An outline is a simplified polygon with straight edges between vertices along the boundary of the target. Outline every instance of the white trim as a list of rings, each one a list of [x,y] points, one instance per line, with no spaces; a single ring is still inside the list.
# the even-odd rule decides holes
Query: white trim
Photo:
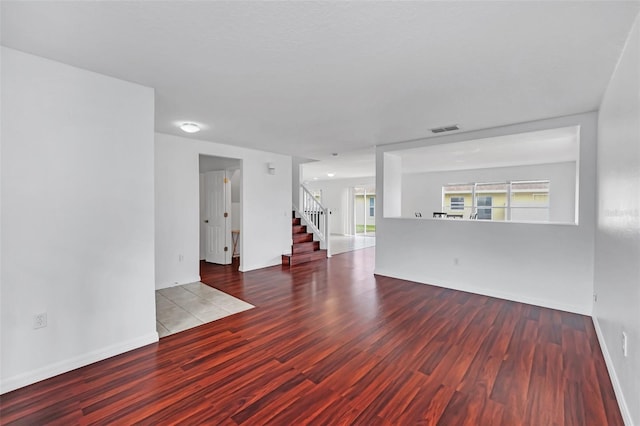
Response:
[[[593,316],[592,319],[596,333],[604,359],[612,384],[625,426],[633,426],[634,424],[619,381],[607,346],[597,317]]]
[[[5,379],[0,382],[0,394],[2,394],[73,370],[93,363],[99,361],[157,342],[159,338],[157,331],[140,337],[113,345],[75,357],[48,365],[29,372],[19,374]]]
[[[239,272],[249,272],[254,270],[266,268],[279,265],[282,265],[281,255],[277,255],[279,256],[268,262],[264,262],[252,265],[242,265],[239,268]],[[281,253],[284,254],[291,254],[289,253]]]
[[[376,268],[374,274],[408,281],[412,281],[419,284],[423,284],[482,295],[510,301],[528,304],[553,309],[590,316],[591,314],[591,307],[586,307],[561,303],[551,300],[534,298],[520,295],[518,294],[499,291],[493,291],[478,287],[450,282],[446,282],[440,279],[433,279],[408,275],[404,276],[387,272]]]
[[[201,281],[201,276],[199,275],[194,277],[193,277],[186,280],[180,280],[183,282],[166,283],[160,284],[160,286],[155,288],[155,290],[159,290],[173,287],[192,283]]]

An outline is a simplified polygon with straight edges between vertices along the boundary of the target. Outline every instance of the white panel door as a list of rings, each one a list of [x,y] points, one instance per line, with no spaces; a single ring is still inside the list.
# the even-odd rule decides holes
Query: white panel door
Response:
[[[231,264],[231,219],[230,215],[231,199],[230,182],[226,175],[226,171],[215,171],[205,173],[206,227],[206,246],[205,261],[220,264]]]

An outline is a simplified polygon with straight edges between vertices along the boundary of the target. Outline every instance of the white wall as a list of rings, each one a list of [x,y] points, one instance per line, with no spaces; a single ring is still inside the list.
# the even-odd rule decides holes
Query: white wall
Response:
[[[246,271],[279,264],[283,253],[290,252],[291,240],[291,157],[216,143],[157,133],[155,137],[156,275],[156,288],[163,288],[199,280],[199,154],[242,159],[242,185],[240,193],[242,209],[240,244],[242,248],[240,270]],[[270,161],[276,165],[276,175],[268,174],[267,165]]]
[[[300,168],[302,164],[309,162],[309,160],[297,157],[292,157],[292,205],[299,207],[300,197],[301,172]]]
[[[154,90],[2,47],[2,193],[1,360],[1,391],[5,392],[155,341],[154,253],[153,154]],[[32,329],[34,315],[47,312],[47,328]]]
[[[480,221],[448,221],[426,218],[384,218],[379,209],[376,224],[377,245],[376,252],[376,273],[426,283],[590,315],[592,305],[595,208],[595,169],[596,113],[579,115],[508,126],[377,147],[378,188],[383,188],[377,195],[379,205],[400,211],[400,207],[386,200],[389,186],[383,186],[387,169],[383,162],[387,151],[412,148],[431,144],[452,142],[576,125],[581,125],[580,174],[580,225],[527,224]],[[399,202],[398,195],[394,193],[391,197]]]
[[[322,204],[331,211],[330,222],[330,232],[333,234],[352,234],[354,227],[354,204],[352,187],[375,187],[375,177],[365,177],[361,178],[338,179],[313,181],[306,183],[307,188],[314,190],[322,190]]]
[[[385,147],[377,147],[376,152],[377,187],[384,190],[379,192],[387,193],[386,197],[378,197],[377,201],[379,206],[384,207],[380,213],[387,217],[402,217],[402,157],[385,152]],[[381,173],[382,169],[385,173]]]
[[[575,223],[575,213],[576,166],[574,162],[521,166],[439,172],[419,173],[406,173],[402,175],[402,217],[414,217],[415,212],[421,212],[424,217],[431,217],[433,212],[442,211],[442,187],[447,184],[454,183],[483,182],[498,182],[510,180],[550,180],[550,202],[549,221],[561,223]]]
[[[598,199],[595,259],[595,290],[599,299],[594,305],[594,315],[596,327],[621,409],[627,425],[640,425],[640,82],[640,24],[637,18],[620,61],[601,104],[598,125],[598,178],[597,182]],[[629,341],[628,358],[622,355],[621,335],[623,331],[627,333]]]

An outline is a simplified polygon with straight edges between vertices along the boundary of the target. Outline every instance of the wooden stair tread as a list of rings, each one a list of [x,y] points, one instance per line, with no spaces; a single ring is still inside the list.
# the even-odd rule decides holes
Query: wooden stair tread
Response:
[[[322,259],[326,259],[326,250],[317,250],[311,252],[292,254],[286,254],[282,255],[282,265],[294,266],[300,264]]]
[[[294,234],[292,235],[294,244],[298,243],[311,242],[313,241],[313,234],[309,233],[297,233],[299,234]]]
[[[295,216],[295,211],[292,215],[292,239],[293,243],[291,247],[291,254],[282,254],[282,265],[293,266],[299,264],[321,259],[326,259],[328,251],[320,249],[320,241],[314,241],[313,233],[307,232],[307,226],[301,224],[301,219],[296,217]]]
[[[292,247],[292,254],[304,253],[309,252],[316,251],[320,249],[320,246],[319,241],[307,241],[309,242],[294,243]]]
[[[305,233],[307,233],[307,227],[304,225],[292,225],[292,234]]]

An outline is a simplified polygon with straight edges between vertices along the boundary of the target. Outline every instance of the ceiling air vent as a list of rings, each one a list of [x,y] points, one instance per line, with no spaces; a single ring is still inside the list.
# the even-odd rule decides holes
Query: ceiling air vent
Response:
[[[458,125],[449,125],[451,126],[447,126],[436,128],[431,129],[432,133],[436,133],[434,134],[452,131],[459,130],[459,129]]]

